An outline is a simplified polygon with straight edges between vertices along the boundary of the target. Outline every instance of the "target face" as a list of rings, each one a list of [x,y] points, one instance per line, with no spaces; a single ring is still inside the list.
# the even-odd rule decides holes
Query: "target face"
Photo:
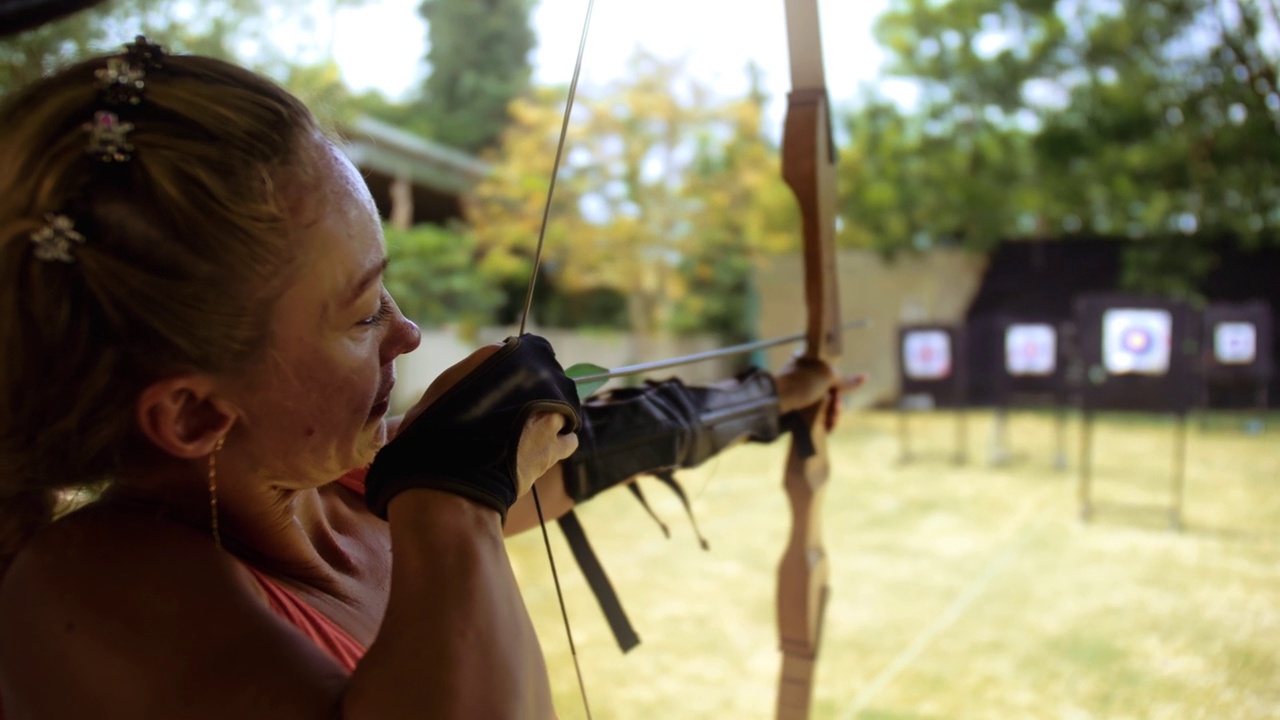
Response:
[[[1170,363],[1172,328],[1172,316],[1167,310],[1151,309],[1110,309],[1103,312],[1103,361],[1108,372],[1116,375],[1133,374],[1161,376],[1168,372]]]
[[[940,330],[921,330],[905,333],[903,344],[904,369],[907,378],[915,380],[940,380],[949,377],[952,371],[951,342],[948,334]]]
[[[1214,354],[1217,361],[1224,365],[1246,365],[1251,364],[1256,360],[1257,338],[1257,330],[1253,323],[1245,322],[1223,322],[1216,325],[1214,332]]]
[[[1006,329],[1005,340],[1005,361],[1007,372],[1014,376],[1048,376],[1053,374],[1056,368],[1056,333],[1054,328],[1047,324],[1012,324]]]

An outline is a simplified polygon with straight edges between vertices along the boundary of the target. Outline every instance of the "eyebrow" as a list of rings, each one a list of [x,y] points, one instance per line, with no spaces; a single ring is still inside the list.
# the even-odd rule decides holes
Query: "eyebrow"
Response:
[[[384,273],[389,263],[389,257],[384,257],[381,261],[364,271],[349,288],[344,295],[343,307],[352,304],[364,293],[366,289]]]

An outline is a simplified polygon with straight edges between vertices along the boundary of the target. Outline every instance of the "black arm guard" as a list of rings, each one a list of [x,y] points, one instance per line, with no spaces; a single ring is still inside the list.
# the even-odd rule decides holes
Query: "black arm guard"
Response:
[[[506,512],[516,500],[517,446],[526,420],[536,412],[557,412],[566,418],[564,433],[575,431],[579,424],[579,403],[574,382],[565,375],[548,342],[539,336],[527,335],[508,339],[503,347],[451,387],[377,454],[366,477],[366,502],[373,513],[385,519],[388,504],[397,493],[414,488],[436,489],[460,495],[499,511],[505,523]]]
[[[622,389],[584,402],[578,449],[563,465],[566,492],[577,503],[637,475],[697,466],[736,441],[770,442],[781,434],[777,392],[771,375],[755,368],[739,375],[735,386],[688,387],[677,379],[650,383],[638,388]]]

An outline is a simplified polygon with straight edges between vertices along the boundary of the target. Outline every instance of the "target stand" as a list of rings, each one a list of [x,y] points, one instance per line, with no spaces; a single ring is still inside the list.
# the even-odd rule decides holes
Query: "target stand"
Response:
[[[1268,387],[1274,372],[1273,343],[1273,320],[1270,308],[1264,300],[1242,303],[1211,303],[1203,312],[1203,333],[1198,403],[1201,430],[1206,429],[1209,412],[1216,410],[1256,409],[1259,418],[1265,418],[1268,402]]]
[[[908,416],[914,412],[934,410],[941,408],[954,410],[956,421],[954,463],[960,465],[967,461],[967,420],[965,411],[967,382],[963,331],[956,327],[939,324],[900,325],[898,342],[901,397],[898,406],[898,427],[901,452],[898,461],[905,464],[915,459]]]
[[[1052,408],[1055,420],[1053,468],[1061,470],[1067,465],[1065,445],[1067,408],[1066,368],[1069,358],[1068,349],[1073,332],[1072,323],[1059,323],[1045,319],[1019,318],[1004,316],[997,320],[1002,346],[1000,366],[989,370],[994,376],[995,413],[993,419],[990,459],[992,466],[1008,465],[1013,457],[1007,446],[1007,432],[1011,410],[1015,408]]]
[[[1186,419],[1192,404],[1195,375],[1194,368],[1199,336],[1197,313],[1184,303],[1165,299],[1114,293],[1079,295],[1075,305],[1079,352],[1085,376],[1079,388],[1082,412],[1078,486],[1081,518],[1088,523],[1093,517],[1097,504],[1093,501],[1092,448],[1094,414],[1099,411],[1126,411],[1172,413],[1175,419],[1169,505],[1153,508],[1166,510],[1171,528],[1181,530],[1185,474]]]

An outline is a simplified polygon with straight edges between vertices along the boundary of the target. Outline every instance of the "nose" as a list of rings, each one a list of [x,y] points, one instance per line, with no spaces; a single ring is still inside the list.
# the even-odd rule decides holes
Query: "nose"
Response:
[[[390,322],[390,326],[382,343],[381,362],[385,364],[390,362],[400,355],[414,350],[421,344],[421,332],[417,325],[403,315],[392,298],[393,317]]]

